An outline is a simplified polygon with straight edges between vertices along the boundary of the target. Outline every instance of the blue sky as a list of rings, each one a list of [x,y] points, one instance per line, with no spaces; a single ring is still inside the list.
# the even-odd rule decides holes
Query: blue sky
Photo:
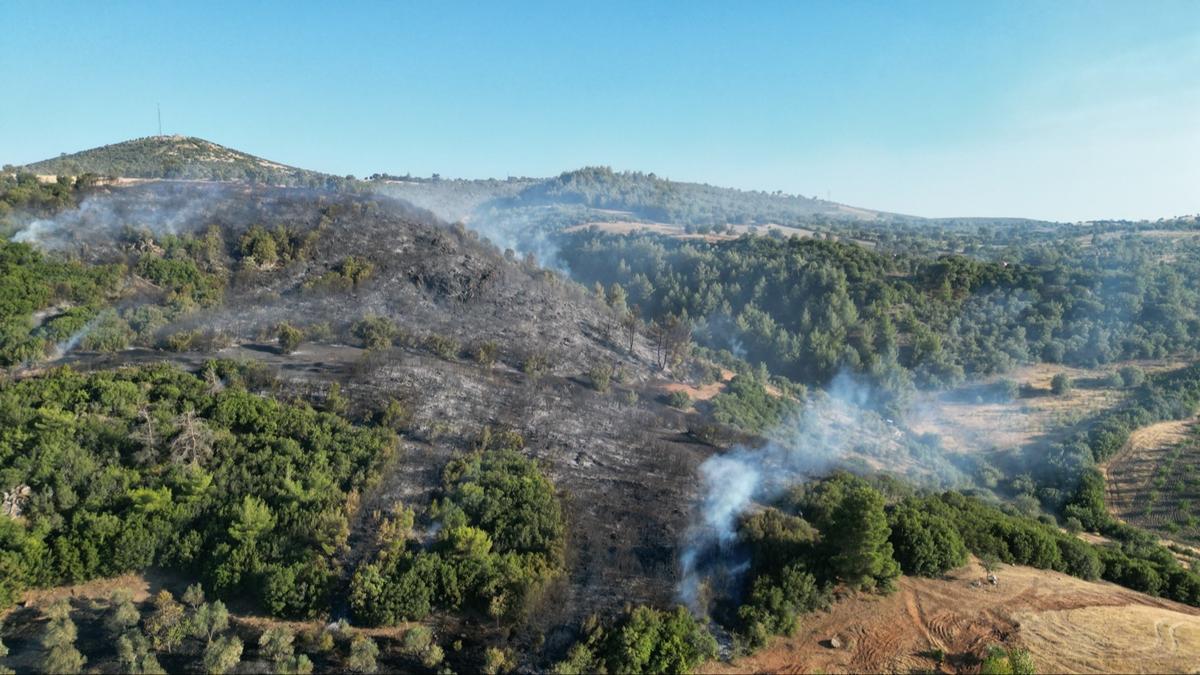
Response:
[[[653,172],[674,179],[823,196],[854,205],[932,216],[974,215],[1023,216],[1069,220],[1109,217],[1150,218],[1200,212],[1200,1],[811,2],[387,3],[211,2],[55,3],[0,0],[0,93],[0,163],[21,163],[156,132],[155,103],[162,104],[164,132],[194,135],[297,166],[359,176],[380,172],[472,177],[546,175],[594,163]]]

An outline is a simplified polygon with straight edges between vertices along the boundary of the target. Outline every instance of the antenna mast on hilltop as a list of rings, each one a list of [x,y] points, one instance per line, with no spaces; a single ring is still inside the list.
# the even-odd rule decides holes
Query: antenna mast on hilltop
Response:
[[[158,118],[158,136],[162,136],[162,131],[161,108],[161,103],[156,104],[157,108]]]

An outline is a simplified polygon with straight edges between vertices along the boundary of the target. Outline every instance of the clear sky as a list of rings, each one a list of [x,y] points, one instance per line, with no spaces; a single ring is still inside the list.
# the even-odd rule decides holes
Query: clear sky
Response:
[[[596,163],[726,186],[814,194],[855,205],[928,216],[1007,215],[1072,220],[1105,217],[1152,218],[1200,212],[1200,0],[872,2],[550,2],[544,3],[61,2],[0,0],[0,162],[18,164],[156,132],[155,104],[162,103],[164,132],[195,135],[275,160],[339,174],[404,173],[467,177],[542,176]]]

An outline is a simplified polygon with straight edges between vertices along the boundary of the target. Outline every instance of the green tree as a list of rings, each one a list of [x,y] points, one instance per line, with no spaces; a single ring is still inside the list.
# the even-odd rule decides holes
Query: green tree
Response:
[[[1073,383],[1069,376],[1065,373],[1059,373],[1054,375],[1051,381],[1051,390],[1054,395],[1059,396],[1068,394],[1073,388]]]
[[[67,600],[62,599],[55,602],[47,611],[50,620],[41,641],[43,652],[41,665],[43,672],[71,674],[80,673],[87,660],[75,647],[77,632],[76,626],[70,617],[70,607]]]
[[[894,509],[889,515],[891,533],[890,540],[893,546],[895,557],[904,573],[911,575],[933,577],[965,564],[967,560],[967,550],[960,534],[953,524],[941,516],[925,513],[912,504],[903,504]]]
[[[197,610],[199,607],[205,603],[205,597],[203,589],[200,584],[191,584],[186,588],[184,593],[180,598],[186,606],[193,611]]]
[[[485,650],[482,671],[486,675],[499,675],[509,671],[515,666],[511,650],[494,647],[489,647]]]
[[[202,639],[210,643],[216,635],[226,630],[229,626],[229,613],[224,603],[220,599],[210,603],[206,603],[198,607],[194,612],[189,622],[189,633],[194,637]]]
[[[294,644],[295,636],[293,632],[284,626],[272,626],[262,633],[259,639],[260,653],[269,660],[274,662],[290,658],[294,653]]]
[[[279,323],[277,331],[278,341],[280,352],[284,354],[290,354],[294,352],[303,340],[304,334],[300,329],[294,327],[287,322]]]
[[[145,629],[155,649],[171,653],[184,639],[186,632],[185,616],[183,606],[177,602],[169,591],[163,589],[153,598],[153,609],[145,622]]]
[[[115,638],[120,636],[130,629],[137,625],[141,618],[138,610],[132,601],[132,592],[128,589],[121,588],[113,592],[110,601],[110,608],[105,618],[105,627],[111,638]]]
[[[234,520],[229,527],[228,531],[231,538],[243,545],[250,546],[262,535],[273,527],[275,523],[274,515],[268,505],[261,499],[252,495],[248,495],[243,498]]]
[[[116,648],[121,671],[133,675],[156,675],[166,672],[159,663],[146,636],[137,630],[132,630],[117,638]]]
[[[204,651],[202,658],[202,662],[205,672],[211,675],[222,675],[232,672],[240,662],[243,651],[243,642],[236,636],[223,636],[209,642]]]
[[[833,512],[830,525],[821,529],[831,554],[830,561],[836,574],[852,586],[889,589],[901,570],[893,557],[893,548],[889,540],[890,533],[882,495],[868,486],[859,484],[849,488]]]
[[[351,642],[349,658],[346,665],[350,671],[358,673],[374,673],[378,670],[377,659],[379,655],[379,650],[374,640],[364,634],[360,634],[355,636]]]

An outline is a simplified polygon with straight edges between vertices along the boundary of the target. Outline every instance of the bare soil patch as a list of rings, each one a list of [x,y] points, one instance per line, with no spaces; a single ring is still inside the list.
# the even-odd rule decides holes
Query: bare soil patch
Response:
[[[968,385],[948,392],[924,394],[917,401],[916,412],[908,422],[910,428],[917,434],[931,433],[941,437],[943,447],[954,452],[1007,451],[1062,440],[1082,422],[1099,412],[1119,405],[1127,395],[1127,390],[1112,388],[1102,384],[1107,375],[1125,365],[1138,365],[1150,374],[1184,365],[1169,361],[1139,361],[1111,364],[1102,368],[1087,369],[1067,367],[1055,364],[1033,364],[1020,367],[1003,376]],[[1021,396],[1008,402],[988,402],[986,388],[1002,379],[1014,380],[1023,388]],[[1071,391],[1061,396],[1052,395],[1050,385],[1052,378],[1059,373],[1065,373],[1076,384]]]
[[[1194,670],[1200,659],[1200,609],[1151,597],[1105,582],[1088,582],[1056,572],[1007,566],[998,571],[999,585],[986,585],[982,567],[974,563],[941,579],[902,578],[897,592],[889,596],[856,595],[808,618],[794,636],[777,639],[770,647],[750,657],[727,663],[711,663],[702,670],[717,673],[765,672],[774,673],[831,672],[978,672],[978,662],[992,644],[1018,645],[1029,649],[1039,672],[1177,672]],[[946,655],[940,663],[934,658],[935,649]],[[841,648],[827,646],[837,636]]]

